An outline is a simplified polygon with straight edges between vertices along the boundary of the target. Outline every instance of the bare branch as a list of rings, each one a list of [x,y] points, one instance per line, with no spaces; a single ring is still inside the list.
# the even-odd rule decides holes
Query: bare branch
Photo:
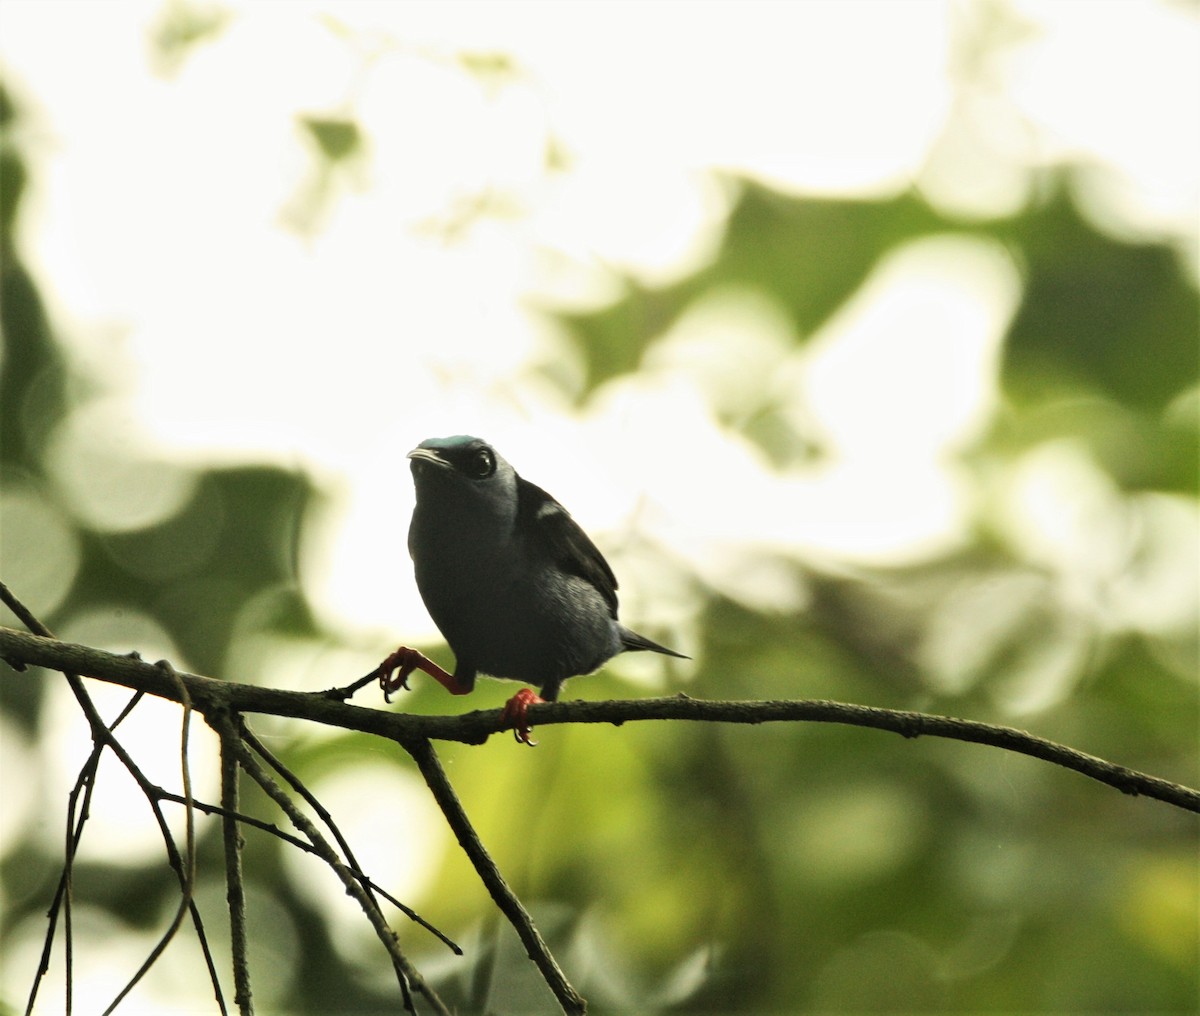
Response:
[[[239,948],[234,890],[240,858],[239,813],[232,789],[238,768],[244,769],[279,805],[361,905],[395,964],[405,1008],[414,1012],[409,985],[424,994],[438,1012],[448,1011],[403,955],[372,891],[375,887],[361,872],[333,819],[299,779],[250,735],[239,717],[246,712],[297,718],[387,738],[399,744],[413,757],[458,840],[502,913],[507,917],[565,1013],[583,1013],[587,1005],[564,976],[520,901],[511,891],[471,825],[433,747],[432,739],[477,743],[511,726],[497,709],[453,716],[421,716],[353,706],[344,701],[364,682],[323,692],[290,692],[178,673],[167,663],[147,664],[135,653],[125,657],[0,627],[0,657],[20,671],[32,664],[64,672],[91,724],[98,749],[110,746],[142,786],[157,816],[185,895],[179,915],[130,987],[152,962],[178,926],[185,905],[191,906],[203,944],[203,932],[190,899],[190,883],[158,808],[161,799],[182,800],[189,812],[188,873],[194,848],[191,815],[193,809],[217,811],[225,817],[230,870],[235,969],[239,952],[244,960],[244,925]],[[942,716],[818,700],[762,701],[703,701],[680,697],[621,701],[547,703],[531,707],[528,720],[539,726],[572,723],[620,724],[638,720],[678,720],[727,723],[802,722],[836,723],[891,731],[909,738],[927,735],[993,746],[1053,763],[1133,795],[1145,795],[1189,811],[1200,812],[1200,791],[1130,769],[1014,728]],[[186,711],[200,711],[221,735],[223,758],[223,806],[219,809],[191,802],[186,769],[184,798],[150,786],[98,716],[77,673],[184,704]],[[317,811],[339,842],[352,871],[256,759],[251,746]],[[237,1001],[244,1014],[250,1012],[249,985],[238,979]],[[64,870],[64,898],[69,894],[69,870]],[[0,599],[10,602],[8,590],[0,583]],[[289,841],[293,838],[260,823]],[[33,618],[31,627],[45,631]]]
[[[193,896],[195,869],[195,803],[192,796],[188,749],[192,702],[188,686],[167,660],[154,665],[174,686],[177,694],[165,696],[184,705],[181,740],[182,800],[186,810],[186,868],[182,863],[159,807],[160,789],[152,786],[102,721],[79,676],[63,671],[90,723],[95,743],[89,766],[85,765],[77,786],[87,785],[84,811],[76,827],[73,808],[68,826],[67,863],[51,919],[43,960],[35,977],[27,1011],[33,1006],[38,984],[47,967],[53,938],[53,916],[60,900],[65,900],[68,929],[67,1006],[70,1012],[72,991],[69,922],[71,860],[81,832],[102,747],[112,748],[144,792],[163,832],[171,865],[179,875],[182,893],[175,919],[149,956],[105,1012],[111,1012],[155,962],[179,928],[184,914],[191,910],[221,1013],[226,1013],[219,982]],[[263,771],[242,743],[243,726],[223,710],[213,710],[206,716],[221,736],[225,834],[233,863],[229,864],[230,906],[237,1001],[244,1016],[253,1012],[247,972],[244,897],[241,874],[236,785],[239,762],[311,838],[315,853],[330,861],[340,876],[360,877],[365,887],[344,878],[350,895],[357,896],[393,956],[405,1009],[415,1012],[408,988],[411,981],[441,1014],[449,1011],[400,953],[394,933],[388,928],[370,888],[370,882],[359,874],[343,871],[331,849]],[[42,638],[52,638],[52,634],[0,581],[0,600]],[[325,814],[329,814],[289,771],[288,779]],[[140,689],[112,726],[120,723],[144,693]],[[457,953],[459,947],[432,928]],[[26,668],[20,661],[9,661],[18,671]],[[402,910],[417,919],[415,913],[401,905]]]
[[[113,751],[143,792],[160,829],[169,864],[180,882],[182,901],[175,919],[147,960],[110,1006],[111,1011],[155,961],[178,929],[184,912],[190,912],[204,957],[220,1013],[226,1012],[219,982],[200,913],[192,897],[194,878],[194,834],[187,752],[187,733],[191,707],[188,688],[168,663],[165,669],[157,668],[177,690],[172,699],[183,705],[185,710],[181,748],[188,832],[188,864],[186,869],[149,781],[112,732],[138,702],[143,693],[139,690],[111,725],[105,725],[79,675],[69,670],[63,673],[90,726],[94,745],[93,753],[81,774],[82,780],[90,765],[87,794],[75,837],[68,840],[63,880],[50,912],[50,925],[42,958],[27,1004],[26,1014],[32,1011],[41,978],[48,968],[55,918],[60,901],[65,901],[66,953],[66,1008],[70,1013],[72,997],[72,939],[70,929],[71,872],[74,853],[81,832],[100,754],[104,747]],[[38,634],[30,637],[53,642],[52,632],[0,581],[0,598],[19,619]],[[17,670],[25,669],[18,661]]]
[[[438,996],[401,952],[395,933],[386,922],[379,908],[309,818],[297,808],[288,795],[259,763],[239,738],[233,746],[239,765],[285,813],[290,821],[309,839],[318,854],[336,873],[350,895],[359,903],[383,945],[402,973],[401,985],[406,1010],[413,1011],[412,1001],[407,992],[410,984],[426,998],[437,1013],[449,1016],[449,1011]]]
[[[231,812],[220,806],[196,800],[192,804],[198,812],[223,818],[232,817],[240,824],[258,829],[286,843],[292,847],[314,856],[320,856],[317,850],[310,843],[284,831],[274,824],[240,812]],[[367,889],[388,901],[412,921],[428,931],[442,942],[456,955],[463,956],[463,950],[456,942],[370,878],[360,868],[347,866],[350,873]],[[155,796],[160,800],[180,804],[185,803],[182,796],[160,788],[155,788]],[[248,739],[247,743],[254,747],[254,742]]]
[[[453,832],[497,906],[510,921],[525,947],[528,955],[538,968],[565,1013],[582,1015],[586,1010],[586,1002],[567,980],[523,906],[506,882],[472,826],[429,740],[421,740],[405,746],[414,759]]]
[[[195,912],[193,902],[196,863],[195,815],[192,799],[189,757],[189,738],[192,709],[186,687],[169,663],[162,661],[159,666],[166,669],[176,682],[183,707],[180,747],[181,778],[185,802],[185,862],[180,869],[181,898],[172,921],[147,958],[104,1012],[104,1016],[112,1013],[158,959],[174,937],[189,911]],[[157,801],[148,795],[152,808],[159,811]]]
[[[243,728],[243,737],[247,745],[276,771],[310,806],[326,825],[337,842],[350,872],[356,876],[366,892],[378,906],[372,895],[377,891],[411,920],[423,927],[442,941],[457,955],[462,955],[462,949],[448,937],[409,907],[376,886],[373,881],[361,873],[361,867],[350,845],[331,814],[301,779],[297,776],[280,760],[248,729]],[[314,852],[307,844],[300,844]]]
[[[237,747],[240,738],[238,719],[224,714],[209,717],[209,723],[217,732],[220,742],[222,825],[226,873],[226,897],[230,920],[232,965],[235,988],[234,1001],[243,1016],[251,1016],[253,1009],[247,942],[245,889],[242,868],[242,836],[236,816],[239,802],[239,769]]]
[[[42,980],[48,972],[60,910],[64,916],[64,928],[69,918],[69,904],[74,857],[82,837],[83,828],[89,814],[91,797],[95,787],[95,777],[103,748],[101,744],[95,742],[88,758],[84,763],[69,794],[66,819],[67,837],[64,852],[64,864],[54,898],[48,910],[48,923],[38,967],[32,981],[25,1011],[26,1016],[32,1013]],[[142,695],[136,692],[130,702],[110,727],[110,732],[121,722]],[[65,1010],[69,1012],[71,1005],[71,981],[68,975],[66,986]]]
[[[907,737],[932,736],[988,745],[1031,756],[1074,771],[1129,794],[1149,797],[1188,811],[1200,812],[1200,791],[1114,763],[1011,727],[929,714],[819,700],[744,701],[703,701],[680,696],[671,698],[549,703],[529,707],[528,718],[536,727],[564,723],[604,723],[618,725],[637,720],[679,720],[749,724],[802,721],[845,724],[895,732]],[[450,716],[426,716],[363,708],[331,699],[323,693],[289,692],[180,673],[195,708],[206,715],[216,708],[299,718],[388,738],[406,746],[424,739],[480,743],[498,731],[510,728],[497,709]],[[85,675],[178,701],[179,691],[161,669],[139,660],[0,627],[0,657],[18,665],[35,665]]]

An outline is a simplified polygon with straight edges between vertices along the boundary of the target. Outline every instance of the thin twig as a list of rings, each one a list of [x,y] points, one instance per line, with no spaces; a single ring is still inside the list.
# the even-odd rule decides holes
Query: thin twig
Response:
[[[180,877],[181,887],[180,901],[173,919],[143,963],[104,1012],[104,1016],[109,1016],[158,959],[177,933],[185,917],[193,908],[196,862],[195,811],[192,805],[192,787],[190,774],[189,747],[190,724],[192,712],[190,698],[182,681],[178,681],[183,707],[180,741],[180,756],[181,778],[185,801],[185,858]],[[178,675],[168,663],[160,660],[159,667],[164,668],[177,679]],[[157,801],[151,805],[157,809]]]
[[[357,876],[369,896],[378,889],[372,881],[364,875],[349,843],[336,823],[332,815],[299,777],[279,759],[249,730],[243,727],[243,738],[252,750],[256,753],[306,801],[334,836],[350,871]],[[432,933],[458,955],[462,955],[462,950],[450,939],[409,907],[390,895],[381,891],[381,895],[395,906],[411,920]]]
[[[180,875],[185,897],[175,921],[155,950],[118,997],[108,1011],[116,1006],[155,960],[177,929],[185,906],[192,909],[222,1014],[225,1009],[215,971],[199,919],[192,900],[191,888],[194,871],[194,846],[193,805],[187,763],[186,734],[191,705],[190,691],[179,674],[164,660],[156,668],[167,672],[171,682],[176,688],[176,694],[167,696],[183,703],[185,707],[183,748],[184,784],[184,803],[187,810],[188,845],[188,875],[184,872],[149,783],[127,754],[107,729],[102,729],[102,733],[95,730],[99,717],[79,678],[70,672],[65,675],[81,700],[81,705],[93,726],[93,736],[116,751],[147,795],[167,839],[172,865]],[[400,982],[405,1008],[415,1012],[408,986],[410,982],[434,1005],[436,1012],[448,1014],[448,1010],[419,974],[400,953],[394,934],[386,925],[374,897],[367,896],[367,891],[354,881],[354,876],[343,867],[339,874],[347,876],[352,884],[346,884],[351,895],[359,896],[370,918],[377,917],[386,933],[384,945],[390,945]],[[0,581],[0,599],[7,603],[17,616],[46,639],[52,639],[52,635]],[[332,851],[317,834],[319,842],[313,841],[319,853],[333,858],[335,869],[340,865]],[[238,743],[238,758],[260,772],[254,761]],[[430,929],[456,951],[460,951],[457,946],[434,929]],[[301,813],[295,810],[291,817],[305,821]],[[133,653],[128,659],[140,663],[140,657]],[[8,661],[15,666],[21,666],[19,661]],[[311,827],[305,832],[316,833],[315,827]],[[403,911],[411,912],[396,901]]]
[[[379,681],[381,674],[381,668],[377,668],[366,675],[343,687],[337,687],[328,689],[322,693],[326,697],[335,701],[343,702],[354,695],[357,691],[368,685]]]
[[[142,791],[146,798],[160,830],[169,865],[176,874],[196,931],[220,1013],[224,1016],[227,1012],[215,965],[199,911],[191,897],[191,879],[187,873],[171,832],[155,796],[155,789],[112,731],[140,698],[141,689],[110,727],[105,724],[78,674],[71,670],[63,670],[64,675],[90,726],[94,744],[94,753],[106,747],[115,754]],[[11,591],[4,583],[0,581],[0,598],[20,620],[36,633],[30,637],[45,641],[55,641],[51,632]],[[176,690],[168,698],[190,707],[190,693],[184,678],[167,665],[165,670],[159,666],[151,667]],[[47,950],[35,978],[27,1008],[27,1014],[32,1011],[39,981],[48,968],[49,954]],[[184,778],[189,781],[186,800],[190,800],[190,780],[186,767],[186,730],[185,726],[184,755]],[[64,874],[68,881],[63,890],[69,894],[69,869],[65,869]],[[194,841],[190,864],[194,868]],[[56,909],[52,908],[50,918],[53,924]],[[52,939],[52,931],[47,939],[47,947]],[[0,631],[13,631],[0,626]],[[135,652],[131,658],[140,659]]]
[[[219,714],[209,718],[219,737],[220,743],[222,822],[226,875],[226,894],[231,930],[231,957],[235,988],[234,1001],[243,1016],[253,1016],[253,1005],[248,956],[245,892],[242,868],[242,838],[237,820],[233,817],[238,810],[239,786],[238,744],[240,735],[238,718]]]
[[[418,740],[404,745],[414,759],[453,832],[497,906],[513,925],[530,958],[534,962],[565,1013],[582,1015],[586,1010],[586,1002],[567,980],[521,902],[511,890],[471,824],[429,740]]]
[[[641,720],[678,720],[748,724],[771,722],[807,722],[836,723],[891,731],[907,737],[932,736],[994,746],[1051,762],[1132,795],[1141,795],[1193,812],[1200,812],[1200,790],[1146,774],[1011,727],[915,712],[819,700],[748,701],[708,701],[679,696],[655,699],[557,702],[530,706],[527,718],[535,726],[575,723],[621,724]],[[496,732],[511,728],[498,710],[480,710],[457,715],[437,716],[396,713],[332,701],[323,692],[299,693],[181,674],[197,710],[205,714],[214,708],[291,717],[385,737],[403,745],[423,738],[479,744]],[[135,659],[0,627],[0,658],[55,670],[76,672],[178,701],[178,692],[157,668]]]
[[[92,753],[69,798],[66,819],[62,893],[55,901],[56,907],[61,901],[64,935],[64,1010],[66,1016],[72,1015],[74,998],[73,983],[74,942],[73,927],[74,861],[84,828],[90,814],[90,805],[95,786],[101,752],[100,743],[94,740]],[[52,945],[53,921],[51,919],[46,943],[47,949]],[[80,807],[79,790],[83,790],[83,801]],[[45,951],[44,958],[48,965],[49,952]]]
[[[90,803],[95,784],[95,777],[103,748],[101,744],[95,742],[88,758],[84,763],[68,796],[67,817],[68,838],[64,855],[64,863],[55,895],[47,912],[48,920],[40,960],[31,985],[25,1012],[26,1016],[32,1013],[42,980],[48,972],[60,912],[64,913],[64,930],[66,925],[73,862],[90,809]],[[128,714],[129,705],[113,724],[113,728]],[[64,1005],[69,1012],[71,1002],[69,992]],[[130,705],[141,697],[141,693],[134,693]]]
[[[350,846],[329,812],[309,789],[306,784],[278,759],[252,734],[246,730],[245,742],[310,805],[337,841],[349,870],[361,870]],[[391,960],[403,998],[408,1001],[408,984],[404,970],[398,958],[393,955]],[[382,916],[378,901],[370,887],[361,883],[365,895],[374,911]]]
[[[64,1010],[69,1014],[73,1007],[73,947],[72,902],[74,860],[82,839],[84,827],[90,814],[91,801],[95,790],[98,768],[105,746],[103,741],[94,738],[92,749],[80,772],[68,797],[67,820],[67,836],[64,854],[64,866],[58,890],[49,912],[48,928],[41,961],[30,996],[26,1013],[31,1013],[36,997],[38,984],[48,968],[58,910],[61,905],[64,918],[65,986]],[[110,736],[142,699],[144,693],[136,691],[107,729]],[[82,803],[78,798],[82,791]]]
[[[258,829],[305,853],[319,857],[318,851],[308,842],[284,831],[274,824],[240,812],[230,812],[221,806],[195,799],[193,805],[198,812],[223,818],[230,816],[240,824]],[[356,867],[347,866],[349,871],[363,886],[384,899],[440,940],[457,955],[463,955],[463,950],[458,944],[399,900]],[[185,802],[181,796],[157,787],[156,794],[158,800],[181,804]]]
[[[310,819],[298,809],[287,794],[254,757],[246,746],[240,742],[235,746],[240,767],[271,797],[293,823],[311,842],[321,858],[334,870],[350,895],[359,903],[388,953],[403,971],[402,990],[407,1011],[415,1011],[408,993],[409,984],[424,996],[439,1014],[449,1016],[449,1010],[402,953],[394,931],[388,925],[379,909]]]

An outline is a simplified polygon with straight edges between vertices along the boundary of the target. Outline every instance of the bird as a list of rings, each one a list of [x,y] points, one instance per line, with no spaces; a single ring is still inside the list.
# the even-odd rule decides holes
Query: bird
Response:
[[[518,742],[534,745],[526,712],[531,704],[555,701],[567,678],[593,672],[618,653],[647,650],[682,659],[689,658],[623,626],[618,619],[617,579],[601,552],[563,506],[543,489],[522,477],[486,440],[468,435],[426,439],[407,454],[417,496],[407,539],[418,589],[430,615],[456,657],[452,675],[414,649],[402,646],[376,669],[385,697],[403,686],[414,669],[424,671],[457,696],[471,692],[480,673],[536,685],[513,694],[504,707],[502,722],[511,723]]]

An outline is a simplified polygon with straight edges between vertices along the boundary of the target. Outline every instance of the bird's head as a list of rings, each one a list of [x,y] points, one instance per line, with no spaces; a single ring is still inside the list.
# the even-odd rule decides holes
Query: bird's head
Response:
[[[510,521],[516,510],[517,498],[517,473],[484,439],[466,435],[457,435],[452,437],[427,439],[408,453],[419,502],[441,510],[485,511]]]

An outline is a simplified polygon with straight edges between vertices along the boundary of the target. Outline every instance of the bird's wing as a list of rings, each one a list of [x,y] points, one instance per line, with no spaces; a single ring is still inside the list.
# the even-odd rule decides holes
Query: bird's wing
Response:
[[[610,567],[599,550],[561,504],[538,486],[518,477],[518,508],[516,524],[518,533],[529,534],[535,545],[564,571],[582,578],[594,586],[606,600],[615,619],[617,608],[617,581]]]

